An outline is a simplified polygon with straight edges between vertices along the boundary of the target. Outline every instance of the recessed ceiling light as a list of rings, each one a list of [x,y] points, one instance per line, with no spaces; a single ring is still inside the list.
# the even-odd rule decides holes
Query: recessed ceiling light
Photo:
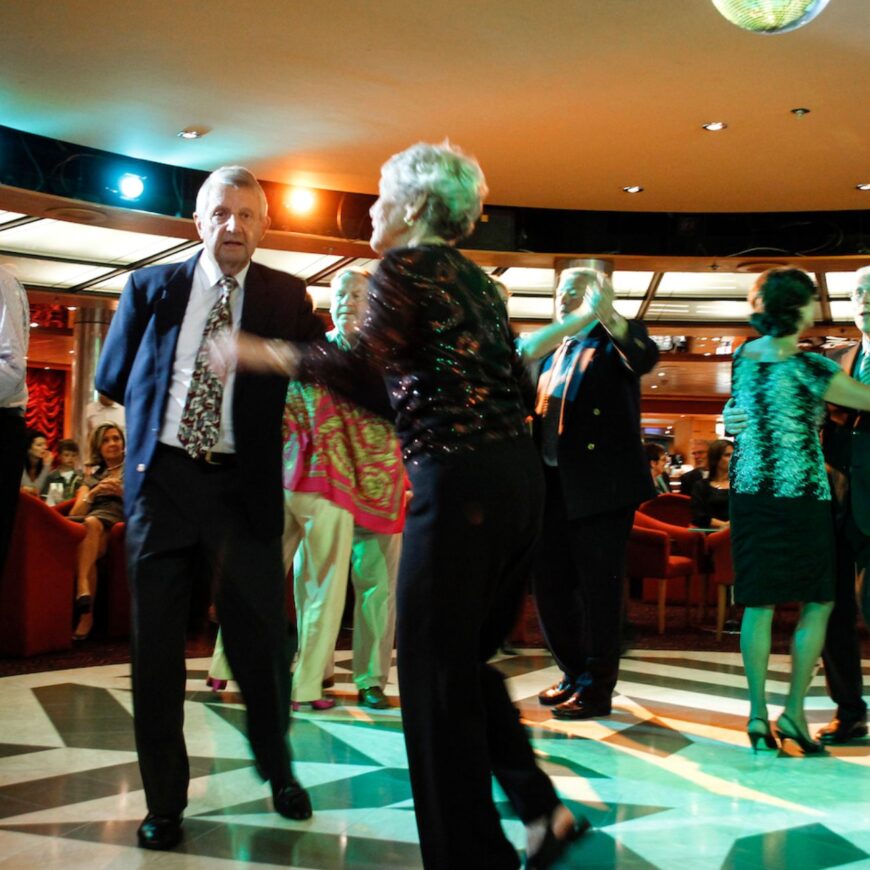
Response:
[[[662,371],[657,372],[657,376],[661,378],[666,377],[666,372]]]
[[[626,193],[631,194],[636,194],[644,191],[643,186],[637,185],[630,185],[629,186],[625,186],[621,189]]]
[[[290,190],[286,203],[289,209],[295,214],[302,215],[309,214],[314,208],[316,204],[316,196],[313,190],[307,188],[295,187]]]
[[[652,384],[651,387],[651,389],[658,389],[658,385],[656,384]]]
[[[798,107],[790,110],[796,117],[800,118],[810,113],[812,111],[808,108],[802,107]]]
[[[717,132],[723,130],[727,128],[727,123],[723,121],[712,121],[714,122],[709,122],[702,125],[702,128],[710,132]]]
[[[78,307],[74,306],[67,306],[67,310],[70,311],[76,311]]]
[[[39,323],[34,321],[33,320],[30,324],[30,327],[33,328],[37,328],[39,327]]]
[[[856,189],[863,191],[870,191],[870,182],[866,183],[862,183],[856,184]]]
[[[192,140],[201,138],[209,132],[207,128],[192,126],[182,130],[177,133],[177,137],[187,140]]]

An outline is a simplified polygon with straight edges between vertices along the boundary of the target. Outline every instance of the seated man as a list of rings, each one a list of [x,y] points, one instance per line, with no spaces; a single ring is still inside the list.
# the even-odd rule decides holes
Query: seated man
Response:
[[[691,496],[696,482],[708,478],[707,461],[709,442],[702,439],[692,439],[690,443],[690,456],[694,467],[689,471],[681,475],[679,480],[681,494]]]

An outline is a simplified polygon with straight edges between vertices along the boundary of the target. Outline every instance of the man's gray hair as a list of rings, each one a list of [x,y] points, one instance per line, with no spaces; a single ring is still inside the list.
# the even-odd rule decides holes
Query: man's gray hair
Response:
[[[564,269],[560,274],[559,281],[559,288],[569,283],[573,283],[582,279],[595,284],[599,279],[600,275],[599,271],[589,267],[573,267]]]
[[[363,280],[367,282],[371,279],[371,272],[360,268],[348,268],[341,270],[334,275],[329,285],[334,289],[340,285],[344,281],[346,277],[351,277]]]
[[[870,280],[870,265],[858,269],[855,273],[855,288],[864,283]]]
[[[203,183],[198,192],[196,202],[196,213],[201,217],[205,216],[209,196],[213,188],[220,186],[228,186],[243,189],[248,189],[256,191],[261,202],[262,218],[268,214],[268,205],[265,194],[256,177],[245,167],[235,165],[221,167],[212,172]]]
[[[418,143],[403,151],[394,155],[382,166],[381,186],[384,193],[400,202],[411,203],[424,194],[426,199],[421,218],[432,232],[447,241],[456,241],[470,234],[482,210],[482,204],[488,192],[485,178],[477,160],[445,140],[442,144]]]

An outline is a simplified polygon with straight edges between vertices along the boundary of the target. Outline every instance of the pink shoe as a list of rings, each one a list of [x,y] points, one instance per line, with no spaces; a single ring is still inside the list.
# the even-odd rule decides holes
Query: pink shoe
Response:
[[[220,692],[226,689],[227,685],[227,681],[213,678],[209,676],[206,681],[206,685],[211,688],[213,692]]]
[[[295,712],[299,712],[303,706],[308,707],[313,711],[321,711],[330,709],[336,706],[336,702],[334,699],[323,697],[309,702],[292,702],[292,710]]]

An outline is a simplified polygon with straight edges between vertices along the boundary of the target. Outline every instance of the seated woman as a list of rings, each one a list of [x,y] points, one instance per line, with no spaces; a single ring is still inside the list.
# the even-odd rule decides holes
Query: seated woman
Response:
[[[48,448],[47,438],[43,432],[35,429],[28,429],[26,436],[26,449],[25,462],[21,480],[21,489],[38,496],[41,492],[52,465],[52,455]]]
[[[729,499],[730,491],[729,468],[734,449],[730,440],[721,439],[711,442],[708,449],[708,460],[709,478],[697,480],[692,489],[692,521],[695,526],[706,529],[721,529],[729,526]]]
[[[96,563],[98,558],[105,554],[109,538],[109,531],[114,524],[123,520],[123,471],[125,444],[123,433],[115,424],[107,423],[97,427],[90,439],[90,463],[96,467],[79,489],[69,515],[71,519],[81,518],[88,534],[78,547],[76,609],[80,616],[72,639],[77,641],[86,640],[93,627],[92,606],[96,592],[97,578]]]
[[[649,443],[644,445],[645,453],[648,461],[653,482],[657,494],[664,494],[670,492],[668,483],[664,475],[667,461],[667,454],[663,447],[657,444]]]

